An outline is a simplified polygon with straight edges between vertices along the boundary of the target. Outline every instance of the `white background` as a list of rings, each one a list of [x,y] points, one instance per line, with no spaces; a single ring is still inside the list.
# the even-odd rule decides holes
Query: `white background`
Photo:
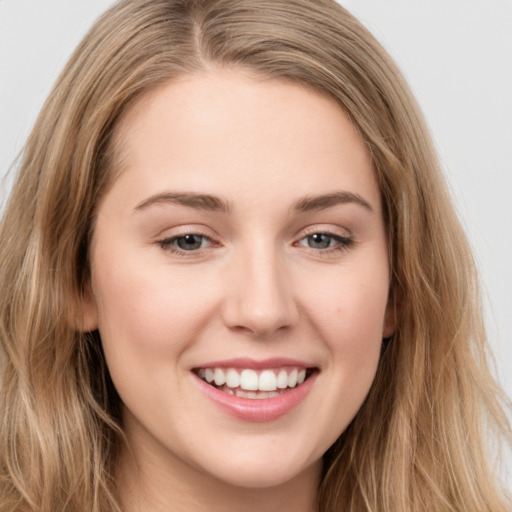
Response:
[[[498,364],[498,375],[508,394],[512,396],[512,0],[339,0],[350,10],[377,36],[401,67],[420,103],[430,126],[461,217],[471,240],[480,269],[488,329]],[[108,0],[0,0],[0,175],[4,176],[18,153],[52,84],[75,46],[96,17],[114,2]],[[0,200],[8,194],[10,178],[6,178],[0,190]]]

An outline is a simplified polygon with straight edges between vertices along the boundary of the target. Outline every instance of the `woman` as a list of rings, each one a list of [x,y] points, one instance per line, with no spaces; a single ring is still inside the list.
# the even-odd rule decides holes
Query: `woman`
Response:
[[[394,64],[366,30],[335,2],[294,0],[124,1],[115,5],[95,25],[73,55],[46,104],[26,146],[20,172],[4,217],[1,230],[2,344],[1,511],[110,510],[316,510],[505,511],[508,505],[490,466],[485,434],[509,435],[501,395],[488,370],[472,260],[443,184],[429,138],[415,103]]]

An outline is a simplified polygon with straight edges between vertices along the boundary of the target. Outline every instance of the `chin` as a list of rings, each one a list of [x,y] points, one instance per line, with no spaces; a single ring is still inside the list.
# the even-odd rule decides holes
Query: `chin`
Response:
[[[322,458],[312,461],[293,459],[286,457],[286,452],[281,453],[277,447],[273,452],[273,456],[248,460],[240,458],[236,461],[232,458],[209,468],[203,467],[203,470],[216,479],[232,486],[247,489],[255,489],[274,488],[288,484],[307,475],[315,474],[319,475],[323,464]]]

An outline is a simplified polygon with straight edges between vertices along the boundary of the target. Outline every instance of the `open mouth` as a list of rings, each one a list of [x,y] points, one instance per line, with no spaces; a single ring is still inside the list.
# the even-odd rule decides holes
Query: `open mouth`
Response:
[[[261,370],[246,368],[224,368],[220,367],[210,368],[197,368],[192,371],[203,381],[221,391],[241,398],[256,399],[264,399],[277,397],[301,385],[316,372],[318,368],[308,368],[289,366],[277,368],[261,369]]]

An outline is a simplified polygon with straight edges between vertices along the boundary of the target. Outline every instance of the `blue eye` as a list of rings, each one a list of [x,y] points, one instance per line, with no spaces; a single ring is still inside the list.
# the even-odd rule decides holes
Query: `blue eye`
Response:
[[[204,235],[196,234],[187,234],[166,239],[159,242],[162,247],[168,250],[191,252],[206,248],[210,243],[210,239]]]
[[[311,249],[323,250],[334,249],[341,249],[346,248],[351,245],[352,241],[351,239],[337,235],[318,232],[320,233],[314,233],[305,237],[299,241],[299,245],[307,247]]]
[[[317,233],[306,237],[307,243],[310,248],[321,249],[325,249],[330,247],[334,241],[333,237],[322,233]]]
[[[193,234],[189,234],[175,239],[176,244],[180,249],[188,251],[196,250],[202,248],[204,240],[204,236]]]

